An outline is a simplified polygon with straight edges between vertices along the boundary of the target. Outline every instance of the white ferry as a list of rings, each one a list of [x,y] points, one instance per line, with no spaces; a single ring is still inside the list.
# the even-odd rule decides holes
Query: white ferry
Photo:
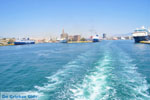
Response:
[[[144,26],[140,28],[137,28],[132,34],[132,35],[136,43],[139,43],[141,41],[149,41],[150,40],[149,31],[146,29],[145,28]]]

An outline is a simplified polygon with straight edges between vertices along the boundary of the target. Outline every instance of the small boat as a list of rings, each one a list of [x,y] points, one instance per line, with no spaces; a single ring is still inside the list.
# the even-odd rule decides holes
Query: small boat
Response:
[[[20,41],[20,39],[15,41],[14,44],[15,45],[20,45],[31,44],[35,44],[35,41],[28,39],[30,38],[25,39],[26,38],[22,39]]]

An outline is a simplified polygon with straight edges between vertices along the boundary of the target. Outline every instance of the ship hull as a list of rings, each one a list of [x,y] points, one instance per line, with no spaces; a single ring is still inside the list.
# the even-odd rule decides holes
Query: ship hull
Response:
[[[31,44],[35,44],[35,42],[14,42],[14,45],[20,45]]]
[[[150,40],[150,36],[136,36],[138,37],[133,37],[135,41],[135,43],[140,43],[140,41],[146,41]]]
[[[61,40],[60,43],[67,43],[69,41],[65,40]]]
[[[99,42],[99,39],[93,39],[93,42]]]

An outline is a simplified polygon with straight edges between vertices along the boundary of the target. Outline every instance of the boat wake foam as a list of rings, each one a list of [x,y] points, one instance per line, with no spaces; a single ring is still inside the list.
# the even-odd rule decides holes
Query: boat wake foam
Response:
[[[83,84],[77,85],[79,86],[74,86],[74,88],[70,89],[73,93],[74,94],[72,98],[74,98],[76,100],[107,100],[107,99],[110,94],[109,92],[111,92],[112,95],[115,94],[115,89],[109,86],[108,82],[109,78],[113,78],[113,74],[111,72],[113,69],[113,67],[111,67],[110,62],[111,62],[111,58],[107,55],[105,55],[103,59],[103,60],[98,61],[95,65],[94,69],[89,72],[90,73],[86,75],[82,83]]]
[[[90,58],[89,60],[88,57],[93,56],[94,53],[92,51],[88,51],[78,56],[75,60],[71,61],[67,64],[61,69],[59,70],[54,74],[52,76],[46,77],[48,79],[48,83],[45,83],[44,86],[40,87],[42,86],[35,86],[35,87],[38,91],[39,92],[44,93],[44,94],[43,98],[47,98],[48,100],[50,99],[54,100],[52,99],[62,99],[71,98],[72,93],[69,89],[72,85],[73,84],[77,84],[75,83],[85,75],[79,72],[81,71],[84,72],[86,72],[87,69],[85,69],[89,67],[92,62]]]
[[[104,51],[103,55],[101,57],[97,55],[98,56],[92,56],[96,54],[91,51],[86,52],[77,57],[75,60],[70,62],[60,70],[59,70],[54,74],[52,76],[46,77],[48,79],[48,83],[45,83],[44,86],[40,87],[41,86],[35,86],[39,93],[40,92],[44,94],[43,99],[40,100],[44,100],[76,100],[150,100],[150,97],[148,92],[149,86],[145,78],[142,74],[138,72],[138,67],[132,58],[125,52],[121,49],[116,46],[112,46],[115,48],[109,48],[103,49]],[[96,61],[94,60],[98,61],[94,63],[91,61],[92,57],[99,57],[93,60]],[[114,51],[113,49],[117,50],[119,51]],[[111,44],[108,44],[108,48],[109,46]]]

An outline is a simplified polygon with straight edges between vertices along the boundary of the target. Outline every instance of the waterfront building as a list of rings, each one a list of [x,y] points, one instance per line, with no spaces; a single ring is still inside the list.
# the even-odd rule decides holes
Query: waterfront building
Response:
[[[68,40],[71,41],[73,41],[74,36],[68,36]]]
[[[68,39],[68,34],[64,32],[64,29],[62,30],[61,39]]]
[[[112,40],[118,40],[118,38],[116,37],[112,37]]]
[[[133,38],[130,36],[126,36],[125,39],[127,40],[131,40]]]
[[[103,33],[103,39],[106,39],[106,35],[107,34]]]
[[[14,38],[0,38],[0,46],[13,44],[16,39]]]
[[[74,35],[73,37],[73,41],[80,41],[81,37],[81,35]]]

